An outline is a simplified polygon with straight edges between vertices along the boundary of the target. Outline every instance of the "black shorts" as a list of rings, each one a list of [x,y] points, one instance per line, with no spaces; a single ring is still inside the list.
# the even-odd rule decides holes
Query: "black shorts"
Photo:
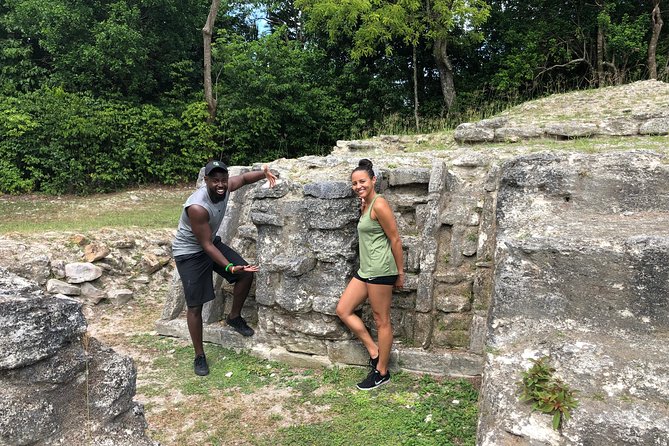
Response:
[[[221,266],[216,263],[203,251],[198,253],[182,255],[175,257],[176,266],[183,284],[186,302],[189,307],[197,307],[215,298],[213,283],[213,270],[224,278],[230,283],[235,283],[240,277],[240,275],[225,271],[225,267]],[[228,246],[221,242],[221,238],[217,236],[213,241],[214,245],[223,255],[226,258],[235,265],[249,265],[238,253]]]
[[[398,278],[398,275],[384,276],[365,278],[360,277],[356,271],[353,277],[363,282],[370,284],[388,285],[393,286],[396,282]]]

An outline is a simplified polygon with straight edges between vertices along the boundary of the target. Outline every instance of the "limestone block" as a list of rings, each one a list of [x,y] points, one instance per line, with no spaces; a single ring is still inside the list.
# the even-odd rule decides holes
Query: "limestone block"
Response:
[[[129,237],[123,237],[118,239],[111,242],[111,246],[117,249],[131,249],[135,247],[137,242],[133,239]]]
[[[389,186],[397,186],[413,184],[428,184],[430,181],[431,170],[427,168],[411,167],[413,168],[400,168],[390,169],[389,178]]]
[[[86,361],[85,353],[82,344],[76,337],[72,342],[66,343],[54,354],[30,365],[3,371],[0,381],[6,383],[17,384],[24,388],[28,385],[37,384],[64,384],[68,383],[74,379],[81,373],[85,371]]]
[[[116,305],[123,305],[129,302],[133,297],[133,291],[128,289],[115,289],[108,291],[107,295],[110,301]]]
[[[457,351],[434,352],[416,348],[405,348],[400,351],[399,356],[400,365],[409,370],[423,371],[438,374],[455,377],[474,376],[479,376],[483,368],[483,356]]]
[[[468,152],[459,156],[452,161],[452,165],[455,167],[470,168],[475,168],[484,167],[490,164],[492,158],[488,155],[483,153],[472,152]]]
[[[111,252],[109,248],[105,244],[97,242],[93,242],[85,246],[84,253],[83,257],[86,262],[94,262],[102,259],[108,256]]]
[[[433,196],[441,194],[445,188],[446,182],[446,176],[447,170],[445,164],[443,160],[434,160],[431,167],[429,184],[428,189],[428,195]]]
[[[499,182],[499,174],[500,170],[499,165],[496,164],[491,166],[487,173],[485,177],[484,184],[484,190],[487,192],[492,192],[497,190],[497,186]]]
[[[280,227],[284,225],[284,219],[281,208],[276,205],[273,200],[257,200],[252,203],[250,214],[250,218],[253,223],[257,225],[268,225]]]
[[[469,334],[470,342],[468,350],[473,353],[482,355],[484,353],[487,331],[486,323],[487,319],[485,312],[481,314],[476,314],[473,316]]]
[[[162,310],[161,319],[166,320],[176,319],[183,310],[185,306],[185,297],[182,283],[177,269],[175,267],[165,298],[165,303]]]
[[[62,294],[70,296],[76,296],[81,294],[81,290],[78,286],[69,284],[69,283],[56,279],[49,279],[47,282],[47,292],[54,294]]]
[[[660,135],[669,134],[669,117],[661,117],[659,118],[650,119],[640,125],[639,129],[639,133],[643,135],[654,135],[652,134]]]
[[[77,263],[69,263],[65,265],[65,270],[67,281],[70,283],[79,283],[92,281],[102,276],[102,268],[91,263],[75,262]]]
[[[419,312],[430,312],[433,308],[433,286],[434,280],[431,272],[421,272],[418,276],[418,282],[416,296],[416,302],[415,309]]]
[[[467,194],[458,194],[456,195],[452,195],[448,204],[440,215],[440,223],[449,225],[462,224],[469,225],[472,219],[472,215],[478,212],[478,197]]]
[[[479,121],[477,124],[485,128],[498,129],[507,126],[509,121],[509,118],[501,116],[495,117],[484,119]]]
[[[433,335],[433,345],[437,347],[460,348],[465,348],[469,346],[470,340],[470,329],[472,318],[472,314],[462,313],[439,313],[435,318],[435,329]]]
[[[269,359],[273,361],[278,361],[289,365],[293,367],[320,368],[327,368],[332,366],[330,360],[325,356],[311,355],[307,354],[293,353],[282,347],[277,347],[270,350],[269,355]]]
[[[401,235],[402,245],[404,253],[404,267],[406,272],[418,272],[420,268],[420,259],[422,252],[422,240],[418,237]]]
[[[303,186],[304,195],[326,200],[353,197],[353,193],[350,182],[336,181],[325,181],[323,182],[309,183]]]
[[[270,261],[265,263],[264,266],[269,272],[281,272],[289,277],[297,277],[313,270],[316,265],[316,258],[310,257],[308,252],[299,250],[298,250],[284,254],[276,256],[270,259]]]
[[[292,190],[293,184],[291,181],[284,179],[277,179],[275,186],[271,188],[269,187],[269,183],[265,182],[257,185],[253,190],[254,198],[258,199],[275,198],[273,199],[284,197]]]
[[[494,140],[495,134],[495,130],[491,128],[485,128],[474,123],[462,123],[456,127],[454,134],[454,139],[459,142],[467,143],[468,142],[472,143],[481,142],[490,142]]]
[[[333,263],[341,262],[343,260],[351,261],[357,257],[357,235],[354,227],[352,223],[349,227],[333,230],[310,229],[307,234],[307,244],[306,248],[314,254],[319,261]]]
[[[462,239],[461,250],[462,255],[466,257],[470,257],[474,256],[477,252],[479,241],[479,237],[478,233],[477,228],[465,230],[464,238]]]
[[[309,228],[316,229],[336,229],[343,228],[350,223],[358,221],[359,209],[357,205],[357,200],[353,199],[319,200],[319,199],[305,198],[302,203],[303,210],[302,213],[305,217]]]
[[[109,421],[131,408],[132,404],[132,399],[135,393],[136,369],[131,358],[119,355],[110,348],[102,345],[96,339],[90,339],[89,353],[92,357],[88,368],[89,380],[93,383],[99,383],[89,387],[89,394],[91,414],[96,419]]]
[[[215,298],[212,300],[207,302],[203,305],[202,312],[202,318],[204,323],[212,323],[220,321],[223,317],[225,300],[224,294],[228,294],[226,291],[221,289],[219,284],[219,286],[215,286]],[[219,282],[220,285],[220,279]]]
[[[402,290],[394,290],[392,296],[392,308],[397,308],[407,310],[411,310],[415,309],[416,294],[417,293],[409,290],[406,287]]]
[[[63,279],[66,277],[65,274],[65,264],[66,264],[64,260],[55,260],[51,262],[51,273],[55,278],[59,279]]]
[[[598,132],[597,124],[593,123],[576,121],[567,121],[563,122],[548,123],[544,129],[547,136],[553,136],[570,138],[575,137],[586,137],[594,135]]]
[[[363,366],[367,365],[369,360],[369,354],[362,344],[356,340],[327,342],[327,352],[328,356],[333,363],[340,364],[351,364]]]
[[[325,341],[301,336],[294,336],[290,337],[282,337],[282,344],[288,352],[323,356],[327,356],[327,347]]]
[[[427,349],[430,345],[432,336],[432,332],[434,328],[433,324],[434,320],[432,314],[428,313],[415,313],[414,317],[415,323],[413,341],[413,346],[421,346]]]
[[[35,444],[57,431],[59,424],[54,406],[45,396],[33,395],[29,398],[18,388],[4,387],[0,389],[0,398],[3,402],[3,412],[0,418],[0,437],[2,444],[11,445],[26,445]]]
[[[140,262],[140,266],[143,271],[148,274],[152,274],[156,272],[169,262],[169,258],[165,257],[160,257],[152,253],[147,253],[142,256],[142,260]]]
[[[312,312],[304,314],[286,314],[282,312],[274,311],[266,311],[263,315],[263,319],[271,323],[273,328],[277,333],[282,334],[298,332],[306,335],[328,340],[332,340],[347,339],[350,335],[347,329],[339,320],[339,318],[322,314]]]
[[[19,294],[8,295],[0,293],[0,318],[3,322],[0,326],[0,369],[12,369],[29,365],[53,355],[64,345],[84,333],[86,329],[86,323],[80,310],[81,304],[75,300],[70,298],[55,296],[49,299],[29,297]],[[50,336],[44,336],[44,332],[48,332]],[[22,336],[15,336],[18,332]]]
[[[544,133],[543,129],[532,125],[525,126],[503,127],[495,130],[494,135],[495,141],[506,142],[516,142],[529,139],[543,137]]]
[[[278,284],[280,283],[282,275],[280,272],[269,272],[262,269],[256,273],[255,286],[256,284],[256,299],[258,303],[262,305],[271,306],[275,304],[276,300]]]
[[[465,312],[471,310],[472,292],[472,287],[471,282],[464,282],[457,285],[449,285],[440,283],[435,286],[434,294],[435,308],[441,311],[449,313],[456,312]]]
[[[302,285],[302,281],[300,278],[290,277],[284,277],[276,292],[275,303],[282,308],[292,313],[303,313],[311,310],[314,295],[310,293]]]
[[[50,276],[50,258],[46,255],[37,255],[31,254],[26,257],[16,259],[16,261],[6,266],[16,274],[22,277],[27,277],[41,285],[45,285]],[[45,248],[37,247],[37,252],[42,252],[48,250]]]
[[[490,268],[477,268],[477,269],[473,283],[472,291],[473,295],[473,300],[472,305],[474,310],[479,311],[488,309],[492,298],[493,290],[493,270]]]
[[[604,135],[613,136],[630,136],[638,134],[640,124],[635,120],[627,118],[609,118],[611,119],[606,119],[599,123],[599,133]]]
[[[313,311],[324,314],[332,316],[336,316],[336,308],[340,298],[340,294],[336,294],[334,295],[318,295],[313,298],[312,307]]]

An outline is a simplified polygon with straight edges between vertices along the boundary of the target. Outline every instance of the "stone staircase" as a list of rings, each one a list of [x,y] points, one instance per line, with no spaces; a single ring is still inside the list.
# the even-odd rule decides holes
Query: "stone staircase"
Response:
[[[488,323],[488,339],[477,444],[489,446],[521,445],[669,445],[669,166],[667,157],[653,152],[639,151],[625,154],[613,152],[593,156],[581,154],[532,154],[513,159],[502,167],[498,197],[494,295]],[[531,411],[530,404],[518,402],[520,373],[531,366],[531,360],[548,355],[558,377],[578,391],[579,406],[559,431],[552,430],[550,416]]]

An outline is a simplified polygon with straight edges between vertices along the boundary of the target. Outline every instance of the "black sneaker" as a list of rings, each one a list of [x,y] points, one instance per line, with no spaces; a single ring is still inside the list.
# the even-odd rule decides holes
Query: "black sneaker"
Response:
[[[226,318],[226,322],[228,326],[232,327],[237,332],[244,336],[252,336],[254,333],[254,331],[246,322],[240,315],[237,318],[231,319]]]
[[[387,371],[386,375],[382,375],[374,368],[363,381],[357,384],[357,388],[360,390],[370,390],[378,387],[390,381],[390,373],[391,372]]]
[[[379,359],[379,355],[378,354],[376,358],[371,358],[371,355],[368,362],[368,363],[370,367],[374,370],[377,367]]]
[[[209,374],[209,370],[206,359],[205,355],[199,355],[195,357],[194,364],[194,373],[200,376],[205,376]]]

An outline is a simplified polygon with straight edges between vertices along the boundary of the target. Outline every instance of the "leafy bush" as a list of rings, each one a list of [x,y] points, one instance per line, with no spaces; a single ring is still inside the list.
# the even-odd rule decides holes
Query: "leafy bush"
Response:
[[[200,167],[219,149],[216,142],[217,129],[206,122],[206,108],[204,103],[190,103],[179,114],[164,111],[153,105],[142,105],[94,98],[86,94],[67,93],[60,89],[44,89],[14,97],[0,97],[0,177],[0,192],[15,193],[38,191],[54,194],[68,193],[81,194],[110,191],[139,184],[153,183],[170,184],[194,178]]]

